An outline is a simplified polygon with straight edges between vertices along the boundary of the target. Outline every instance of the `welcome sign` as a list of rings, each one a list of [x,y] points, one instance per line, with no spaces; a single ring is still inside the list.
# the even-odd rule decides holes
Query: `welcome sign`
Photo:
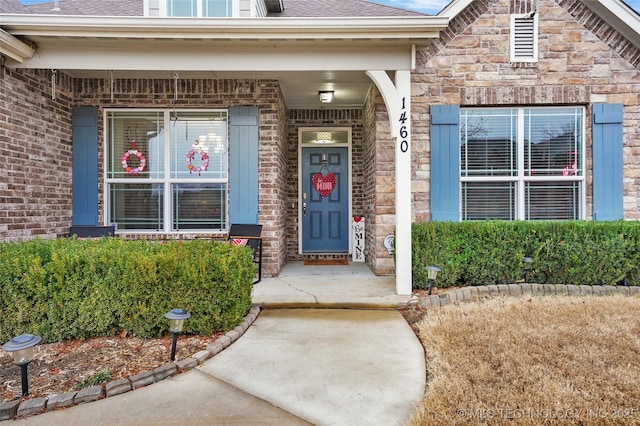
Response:
[[[352,234],[353,238],[352,243],[353,250],[352,257],[352,262],[364,262],[365,260],[364,250],[365,244],[365,218],[361,216],[353,216],[352,229]]]

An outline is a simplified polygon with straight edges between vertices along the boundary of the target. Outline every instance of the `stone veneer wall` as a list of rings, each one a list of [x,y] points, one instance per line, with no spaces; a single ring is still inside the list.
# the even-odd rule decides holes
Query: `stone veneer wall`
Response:
[[[587,217],[592,214],[591,137],[591,115],[593,103],[624,103],[624,210],[626,219],[640,219],[640,117],[640,52],[578,0],[477,0],[453,20],[438,40],[418,53],[416,70],[412,77],[414,134],[422,136],[414,138],[413,155],[414,216],[418,221],[429,217],[428,203],[421,202],[429,197],[423,184],[429,172],[420,165],[429,165],[428,107],[433,104],[459,104],[463,106],[569,105],[586,106],[587,176]],[[509,14],[527,12],[537,10],[539,22],[539,59],[537,63],[509,63]]]
[[[305,258],[350,258],[350,256],[340,254],[331,256],[317,255],[303,255],[299,254],[298,246],[299,242],[298,233],[299,226],[298,219],[299,200],[298,195],[298,179],[299,175],[298,164],[298,132],[300,127],[350,127],[352,131],[352,215],[365,215],[364,206],[363,173],[363,118],[361,109],[324,109],[318,110],[297,109],[288,111],[288,197],[286,205],[287,215],[287,259],[292,260],[299,260]],[[368,252],[364,254],[368,259]]]
[[[366,229],[367,234],[366,249],[369,255],[367,261],[377,275],[389,275],[395,272],[394,260],[384,246],[384,240],[386,236],[395,233],[395,154],[394,141],[391,136],[389,124],[388,113],[382,97],[378,89],[373,85],[365,100],[364,108],[365,124],[364,138],[365,142],[364,151],[364,181]]]
[[[0,67],[0,241],[16,241],[39,237],[49,239],[68,234],[72,211],[71,200],[72,150],[71,129],[71,80],[58,72],[56,98],[52,99],[50,79],[51,73],[47,70],[11,70]]]

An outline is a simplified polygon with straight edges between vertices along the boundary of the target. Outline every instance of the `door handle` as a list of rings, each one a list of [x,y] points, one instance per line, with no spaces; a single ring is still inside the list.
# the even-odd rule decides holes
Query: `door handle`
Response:
[[[307,203],[305,202],[303,202],[303,216],[306,216],[306,211]]]

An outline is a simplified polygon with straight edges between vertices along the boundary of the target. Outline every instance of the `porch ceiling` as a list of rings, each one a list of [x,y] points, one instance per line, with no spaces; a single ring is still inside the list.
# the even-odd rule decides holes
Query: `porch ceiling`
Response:
[[[412,69],[414,46],[425,46],[439,36],[439,31],[446,27],[447,19],[437,17],[399,18],[261,19],[227,19],[125,18],[13,15],[2,15],[1,29],[15,37],[36,46],[35,54],[21,62],[9,57],[7,66],[15,68],[55,69],[79,78],[109,78],[112,70],[115,78],[172,78],[175,71],[182,78],[247,78],[276,79],[280,81],[286,104],[290,108],[336,108],[361,107],[367,92],[372,83],[365,73],[368,69],[392,71]],[[317,92],[322,90],[333,90],[335,95],[332,104],[320,104]]]

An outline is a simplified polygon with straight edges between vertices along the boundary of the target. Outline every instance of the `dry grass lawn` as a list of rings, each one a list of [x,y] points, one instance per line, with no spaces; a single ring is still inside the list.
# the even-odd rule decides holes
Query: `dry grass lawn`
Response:
[[[424,319],[418,324],[420,338],[426,350],[427,372],[427,387],[423,403],[418,409],[412,425],[492,424],[640,424],[640,298],[613,296],[596,298],[578,297],[540,297],[502,298],[466,303],[428,310]]]

